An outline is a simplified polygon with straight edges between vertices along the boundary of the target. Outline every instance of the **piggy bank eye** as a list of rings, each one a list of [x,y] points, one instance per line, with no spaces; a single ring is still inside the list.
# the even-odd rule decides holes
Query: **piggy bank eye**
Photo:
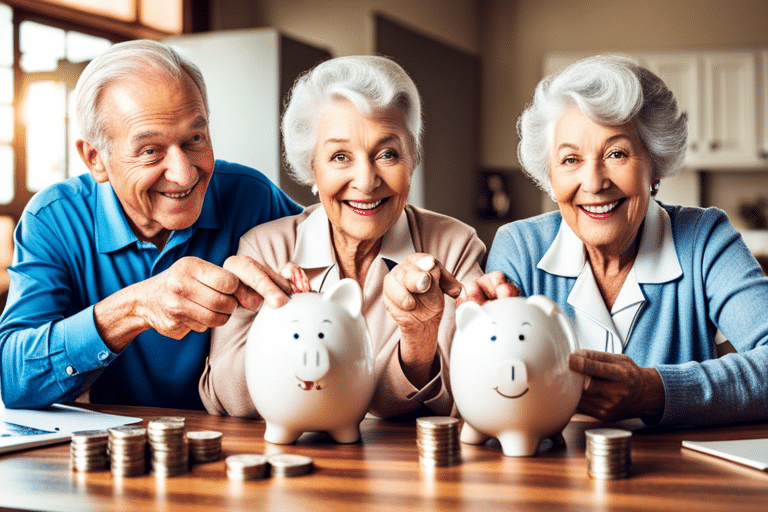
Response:
[[[321,332],[319,333],[318,334],[318,338],[322,339],[324,338],[324,334],[325,333]]]
[[[520,332],[517,338],[521,341],[526,341],[526,334],[530,331],[531,327],[531,324],[527,322],[524,322],[521,326]]]
[[[294,339],[299,339],[299,335],[298,333],[294,333],[293,336]]]
[[[525,341],[525,336],[524,334],[520,334],[518,338],[521,341]]]
[[[493,342],[495,342],[497,339],[496,335],[492,335],[490,339]]]

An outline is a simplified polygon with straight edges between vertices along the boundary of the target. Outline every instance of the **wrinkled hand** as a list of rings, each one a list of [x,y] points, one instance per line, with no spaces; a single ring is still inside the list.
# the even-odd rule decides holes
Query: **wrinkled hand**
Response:
[[[402,335],[400,343],[400,358],[405,374],[418,389],[430,380],[437,347],[437,336],[445,305],[444,293],[456,299],[461,291],[461,284],[433,256],[422,253],[415,253],[391,270],[384,280],[384,301],[387,310],[399,326]]]
[[[236,255],[228,258],[224,263],[223,268],[231,273],[239,279],[240,283],[235,295],[240,305],[254,311],[258,310],[263,303],[273,309],[280,307],[286,303],[292,290],[291,282],[285,277],[277,273],[267,266],[260,263],[248,256]]]
[[[659,374],[655,369],[640,367],[626,355],[581,349],[570,355],[569,365],[571,369],[586,376],[582,396],[578,406],[578,411],[606,422],[638,417],[649,417],[660,418],[663,413],[665,396],[663,383]]]
[[[502,298],[519,296],[519,290],[512,284],[508,282],[506,276],[500,271],[495,271],[482,275],[478,280],[463,283],[463,288],[461,294],[457,300],[457,306],[469,301],[473,301],[481,305],[488,301]]]
[[[280,275],[287,279],[290,283],[291,287],[291,293],[304,293],[312,291],[309,280],[304,270],[293,262],[289,262],[280,270]]]

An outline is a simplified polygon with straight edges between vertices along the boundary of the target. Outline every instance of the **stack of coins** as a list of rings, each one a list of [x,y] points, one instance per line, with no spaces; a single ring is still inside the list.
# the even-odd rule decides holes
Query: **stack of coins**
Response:
[[[443,417],[434,416],[417,418],[417,444],[420,463],[429,466],[449,466],[459,463],[461,459],[459,437],[459,419],[452,417]]]
[[[86,472],[101,470],[106,468],[109,457],[107,452],[108,438],[108,433],[104,430],[97,430],[93,431],[80,431],[71,433],[70,455],[71,465],[74,470]]]
[[[143,427],[137,427],[126,426],[108,429],[109,436],[108,445],[110,460],[110,470],[114,476],[137,476],[146,473],[146,458],[147,430]]]
[[[231,455],[225,459],[227,470],[227,475],[229,479],[244,480],[258,479],[265,477],[267,473],[268,462],[268,458],[263,455],[249,454]]]
[[[313,467],[313,460],[309,457],[291,454],[278,454],[267,457],[270,467],[271,475],[278,477],[292,477],[304,475],[312,471]]]
[[[151,470],[154,475],[164,477],[175,476],[189,471],[189,450],[185,435],[185,417],[158,417],[149,421],[147,429],[151,455]]]
[[[617,479],[629,477],[631,473],[631,439],[632,433],[626,430],[611,428],[599,428],[586,431],[586,457],[589,476],[594,478],[607,479]]]
[[[222,446],[222,433],[214,431],[190,431],[186,433],[189,446],[190,458],[192,463],[205,463],[219,460],[221,456]]]

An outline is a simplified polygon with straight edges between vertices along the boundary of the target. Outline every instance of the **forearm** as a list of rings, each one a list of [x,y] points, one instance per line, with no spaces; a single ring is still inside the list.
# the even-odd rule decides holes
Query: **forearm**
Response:
[[[76,398],[116,356],[107,349],[101,341],[93,323],[92,307],[68,318],[53,322],[47,322],[37,327],[20,327],[20,322],[7,319],[0,334],[0,387],[3,403],[10,408],[40,408]]]
[[[755,420],[768,418],[768,346],[761,346],[747,352],[729,355],[700,363],[694,362],[677,365],[661,365],[657,367],[664,382],[665,392],[665,408],[661,423],[666,424],[713,424]]]
[[[93,314],[95,327],[105,345],[114,353],[119,353],[126,348],[128,344],[140,334],[150,328],[149,324],[142,318],[136,314],[136,299],[133,287],[128,287],[113,294],[93,306]]]
[[[427,322],[407,331],[402,331],[402,336],[399,345],[399,360],[404,374],[416,389],[421,389],[436,376],[440,369],[439,358],[436,353],[439,323],[433,322]]]

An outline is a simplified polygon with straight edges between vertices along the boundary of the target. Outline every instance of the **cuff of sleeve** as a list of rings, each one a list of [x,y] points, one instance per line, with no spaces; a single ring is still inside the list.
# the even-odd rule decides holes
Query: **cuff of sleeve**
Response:
[[[422,404],[437,414],[450,414],[452,400],[444,379],[449,374],[445,370],[447,366],[447,362],[442,353],[438,348],[438,356],[440,367],[438,372],[433,379],[420,389],[416,389],[410,382],[402,371],[402,366],[398,365],[399,370],[397,380],[402,382],[404,387],[409,390],[405,395],[408,400]]]
[[[96,328],[93,315],[93,305],[70,317],[55,323],[52,328],[52,336],[63,340],[64,349],[52,357],[53,370],[59,380],[63,380],[80,375],[86,372],[104,368],[116,358],[117,354],[110,351],[101,338]]]
[[[664,410],[660,420],[648,418],[642,418],[646,423],[659,424],[691,424],[693,402],[690,395],[690,391],[686,392],[692,382],[695,382],[696,363],[685,363],[677,365],[660,365],[655,367],[661,377],[664,386],[665,396]]]

